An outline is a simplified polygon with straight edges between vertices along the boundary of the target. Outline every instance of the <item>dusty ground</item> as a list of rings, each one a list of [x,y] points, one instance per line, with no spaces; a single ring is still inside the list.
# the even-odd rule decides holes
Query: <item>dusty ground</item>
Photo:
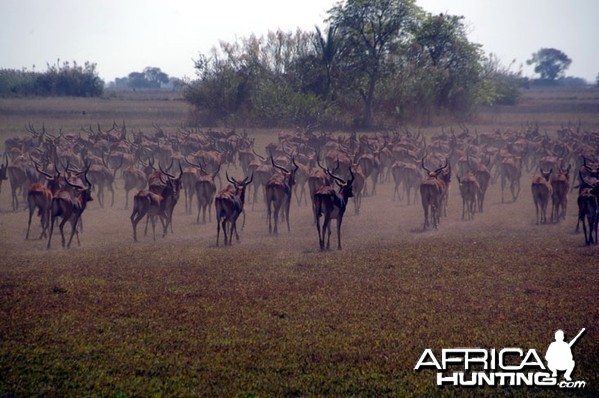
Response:
[[[438,230],[422,231],[422,206],[392,201],[392,184],[377,185],[377,196],[364,198],[360,215],[355,215],[351,201],[342,229],[343,250],[320,251],[309,207],[294,200],[291,209],[291,233],[282,225],[278,236],[269,236],[263,203],[247,204],[246,226],[231,248],[215,247],[216,223],[195,224],[196,210],[190,215],[184,213],[183,198],[175,210],[174,233],[153,242],[150,235],[134,243],[122,185],[118,180],[114,207],[100,208],[95,200],[85,212],[81,246],[63,251],[55,234],[51,251],[45,251],[45,241],[24,240],[28,212],[10,210],[9,186],[5,181],[0,197],[0,395],[203,395],[210,396],[395,395],[493,395],[497,390],[456,390],[436,387],[433,371],[413,372],[416,361],[425,348],[482,347],[509,347],[534,348],[543,355],[556,329],[565,329],[567,340],[584,327],[588,330],[572,349],[577,363],[574,379],[587,381],[583,396],[597,393],[599,357],[595,335],[598,322],[599,247],[585,247],[582,234],[575,234],[576,216],[575,194],[570,194],[567,220],[558,224],[536,226],[530,187],[531,175],[522,177],[522,191],[516,203],[501,203],[499,184],[490,185],[484,212],[471,221],[461,221],[461,200],[454,180],[450,189],[448,217],[442,220]],[[514,395],[559,395],[554,389],[500,389]],[[263,132],[257,139],[266,142],[274,138]],[[33,237],[39,233],[39,221],[33,221]],[[230,169],[229,174],[241,178],[240,170]]]

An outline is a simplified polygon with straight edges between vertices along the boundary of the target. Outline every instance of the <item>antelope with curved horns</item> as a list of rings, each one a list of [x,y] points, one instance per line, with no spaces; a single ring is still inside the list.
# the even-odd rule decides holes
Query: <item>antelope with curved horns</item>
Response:
[[[169,195],[164,196],[166,202],[165,205],[165,209],[167,216],[167,222],[166,229],[170,224],[171,233],[173,233],[173,225],[172,221],[174,209],[178,201],[180,194],[181,187],[182,183],[181,182],[183,174],[183,170],[180,162],[178,162],[179,170],[180,172],[177,178],[175,176],[162,169],[159,162],[159,168],[162,173],[167,176],[168,182],[172,188],[172,192],[169,192]]]
[[[458,181],[460,192],[462,199],[463,203],[463,207],[462,220],[466,220],[466,216],[470,220],[474,219],[474,214],[476,210],[477,198],[480,191],[480,187],[476,177],[472,171],[468,171],[465,175],[461,177],[458,175],[456,175]]]
[[[220,164],[214,173],[208,173],[205,168],[200,164],[195,164],[186,159],[187,162],[193,166],[199,168],[201,173],[197,178],[194,185],[194,189],[197,197],[198,209],[198,213],[196,223],[200,224],[200,214],[203,214],[203,223],[206,223],[206,209],[209,213],[209,221],[211,221],[211,207],[216,191],[215,179],[220,170]]]
[[[94,199],[91,197],[92,183],[87,179],[87,174],[90,165],[88,164],[84,174],[84,179],[88,186],[87,188],[80,185],[73,184],[66,178],[66,183],[70,186],[75,189],[76,194],[73,198],[70,193],[65,190],[58,191],[52,200],[51,221],[47,247],[48,251],[50,249],[55,220],[59,217],[63,218],[59,225],[62,241],[62,247],[65,248],[65,238],[63,229],[66,222],[70,222],[71,226],[71,233],[67,248],[70,248],[73,237],[76,233],[77,237],[78,246],[80,246],[79,232],[77,229],[77,225],[88,203]]]
[[[323,185],[318,189],[314,195],[316,225],[318,233],[320,249],[324,251],[325,245],[325,233],[327,240],[326,248],[330,249],[330,244],[331,228],[330,224],[333,219],[337,220],[338,250],[341,250],[341,227],[343,218],[349,198],[353,196],[352,188],[355,177],[350,164],[349,171],[351,178],[346,181],[330,172],[327,168],[326,173],[332,178],[339,187],[339,191],[337,193],[331,185]],[[320,216],[324,217],[322,228],[320,226]]]
[[[281,166],[276,164],[271,153],[271,160],[273,167],[281,171],[273,175],[266,183],[265,198],[267,209],[267,215],[269,227],[269,234],[273,233],[278,235],[278,223],[279,213],[282,213],[286,221],[289,233],[290,232],[289,215],[292,194],[292,190],[295,183],[295,175],[299,167],[295,162],[295,160],[292,156],[292,163],[294,168],[291,172]],[[272,213],[274,210],[274,232],[272,226]]]
[[[579,176],[581,180],[581,186],[577,202],[579,208],[578,217],[578,223],[582,222],[586,245],[598,244],[599,212],[599,182],[595,181],[591,182],[583,176],[581,171],[579,171]],[[585,223],[585,219],[588,224],[589,231],[587,236],[587,226]]]
[[[553,169],[550,169],[549,172],[545,172],[542,168],[540,170],[541,176],[534,176],[531,186],[531,189],[536,210],[536,224],[543,224],[547,223],[546,212],[549,199],[552,195],[553,189],[550,183],[550,179]]]
[[[166,185],[160,194],[155,193],[148,189],[142,189],[133,197],[133,211],[130,217],[133,229],[133,240],[137,241],[136,227],[140,220],[147,215],[147,221],[152,223],[153,237],[155,241],[155,231],[156,217],[159,216],[163,229],[163,238],[167,233],[169,216],[167,207],[169,198],[175,194],[175,184],[172,179],[168,179],[162,182]]]
[[[219,192],[216,196],[215,201],[215,205],[217,225],[217,236],[216,245],[219,245],[220,230],[222,225],[224,237],[224,246],[231,245],[233,232],[235,232],[236,238],[239,242],[239,236],[237,232],[236,223],[239,216],[243,211],[245,200],[245,191],[247,186],[253,182],[253,173],[250,178],[246,177],[241,182],[233,178],[229,178],[228,173],[226,173],[226,178],[231,184]]]
[[[60,173],[56,173],[54,176],[47,173],[40,169],[38,164],[34,161],[35,167],[38,172],[44,176],[47,182],[47,187],[40,183],[33,183],[28,190],[27,199],[29,210],[28,226],[25,239],[28,240],[29,238],[32,216],[36,208],[38,209],[38,214],[40,217],[41,226],[42,230],[39,239],[41,239],[47,236],[46,232],[49,227],[52,207],[52,200],[55,194],[60,189]]]
[[[569,174],[571,166],[570,165],[565,169],[561,167],[553,175],[550,182],[553,189],[552,198],[552,221],[558,223],[561,219],[565,219],[567,210],[567,195],[570,189]]]
[[[424,211],[424,229],[431,225],[436,229],[440,220],[441,208],[443,205],[443,197],[447,190],[447,185],[443,179],[438,176],[444,169],[448,167],[448,163],[432,172],[424,166],[424,158],[422,158],[421,165],[424,170],[428,173],[427,177],[421,182],[420,187],[421,200]],[[429,209],[430,211],[430,218],[429,215]]]

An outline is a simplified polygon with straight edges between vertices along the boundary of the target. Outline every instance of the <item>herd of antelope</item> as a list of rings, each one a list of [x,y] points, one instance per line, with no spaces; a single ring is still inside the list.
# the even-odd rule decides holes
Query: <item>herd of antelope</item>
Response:
[[[260,155],[254,140],[245,133],[210,131],[180,128],[174,132],[167,132],[155,124],[153,133],[127,132],[127,126],[114,123],[110,129],[87,127],[78,132],[55,134],[29,126],[26,138],[10,138],[5,141],[5,151],[0,168],[0,185],[6,178],[10,182],[12,209],[17,212],[25,203],[29,213],[25,239],[29,239],[32,218],[36,210],[42,227],[39,239],[46,239],[50,250],[55,223],[58,218],[63,247],[70,247],[73,237],[83,230],[82,216],[93,194],[101,208],[108,205],[103,193],[111,192],[110,206],[114,205],[115,184],[120,180],[125,190],[125,208],[129,208],[129,193],[133,191],[131,222],[133,238],[137,242],[137,224],[145,218],[145,235],[151,222],[154,241],[156,220],[160,220],[163,237],[173,230],[173,212],[183,191],[185,214],[191,214],[196,203],[197,223],[212,222],[212,206],[217,225],[217,246],[222,229],[224,245],[232,245],[233,234],[239,240],[237,221],[242,214],[245,225],[246,197],[252,199],[252,211],[262,197],[266,208],[269,234],[278,234],[282,221],[290,232],[290,213],[293,201],[299,206],[311,204],[321,250],[330,248],[331,222],[336,220],[337,246],[341,250],[341,225],[351,197],[355,214],[359,215],[363,196],[375,196],[377,184],[394,184],[392,200],[406,200],[408,205],[416,204],[419,196],[423,211],[423,228],[438,228],[442,218],[447,216],[449,189],[453,174],[456,178],[462,200],[462,219],[469,221],[484,210],[485,195],[490,184],[500,182],[501,202],[515,202],[519,198],[523,173],[535,173],[530,185],[538,224],[557,223],[565,219],[569,192],[578,188],[578,228],[582,222],[586,245],[596,244],[599,215],[599,133],[582,131],[579,126],[562,127],[554,138],[532,126],[520,131],[480,133],[444,131],[429,138],[408,131],[364,134],[331,134],[302,131],[279,133],[278,140],[264,147],[266,156]],[[63,227],[68,222],[71,226],[70,237],[66,243]],[[228,174],[239,167],[243,176],[240,180]],[[222,170],[228,183],[223,187]]]

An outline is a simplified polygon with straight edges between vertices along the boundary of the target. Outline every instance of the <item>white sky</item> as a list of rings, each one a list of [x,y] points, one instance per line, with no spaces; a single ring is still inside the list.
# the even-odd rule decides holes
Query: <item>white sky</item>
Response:
[[[335,0],[171,0],[167,1],[147,0],[0,0],[0,68],[20,69],[24,68],[45,71],[47,63],[53,63],[57,61],[96,62],[99,75],[107,82],[151,66],[159,67],[170,76],[195,78],[193,63],[200,53],[207,53],[222,40],[231,42],[254,33],[259,36],[278,29],[293,31],[298,28],[312,31],[315,25],[321,26]],[[593,82],[599,73],[599,0],[417,0],[417,4],[427,11],[435,13],[442,12],[465,17],[469,28],[471,41],[482,44],[486,53],[494,52],[506,67],[515,59],[513,71],[523,65],[526,76],[532,76],[533,72],[525,63],[539,48],[550,47],[560,49],[573,60],[566,75],[581,77]]]

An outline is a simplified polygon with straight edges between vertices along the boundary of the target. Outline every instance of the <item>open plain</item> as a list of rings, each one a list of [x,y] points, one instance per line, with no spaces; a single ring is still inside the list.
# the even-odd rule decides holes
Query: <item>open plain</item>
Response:
[[[196,213],[185,214],[182,198],[174,211],[174,233],[152,242],[151,233],[134,244],[122,180],[117,179],[114,208],[92,201],[83,216],[82,244],[63,251],[56,231],[51,251],[42,240],[26,240],[27,210],[12,211],[9,183],[4,181],[0,195],[0,396],[497,396],[559,396],[566,391],[547,387],[516,387],[458,388],[437,386],[435,370],[413,370],[423,350],[464,347],[534,349],[543,356],[557,329],[564,329],[568,341],[583,327],[587,331],[572,348],[576,366],[573,377],[586,382],[586,387],[567,393],[593,397],[599,392],[599,306],[599,246],[585,246],[582,233],[575,234],[577,217],[576,190],[570,193],[566,220],[555,224],[537,225],[530,186],[533,173],[522,176],[522,191],[516,202],[502,203],[499,182],[490,185],[484,213],[477,213],[472,221],[462,221],[462,205],[455,177],[450,186],[448,215],[436,229],[422,230],[423,207],[393,200],[393,184],[379,184],[376,195],[364,197],[359,215],[354,214],[351,199],[343,225],[343,250],[320,251],[309,205],[292,200],[289,234],[284,227],[278,236],[269,236],[264,203],[246,203],[246,224],[232,247],[216,247],[216,223],[196,224]],[[177,129],[189,115],[188,104],[173,97],[73,99],[0,99],[0,140],[25,134],[28,122],[55,132],[81,131],[83,127],[125,122],[130,131],[152,131],[155,123],[167,131]],[[472,131],[518,130],[533,123],[553,137],[560,125],[577,124],[588,131],[599,131],[599,92],[595,90],[525,92],[520,106],[485,109],[466,126]],[[277,131],[247,130],[264,155],[264,145],[277,140]],[[420,130],[427,135],[458,125],[440,125]],[[242,179],[241,168],[228,167],[229,175]],[[32,223],[33,236],[40,234],[38,219]]]

